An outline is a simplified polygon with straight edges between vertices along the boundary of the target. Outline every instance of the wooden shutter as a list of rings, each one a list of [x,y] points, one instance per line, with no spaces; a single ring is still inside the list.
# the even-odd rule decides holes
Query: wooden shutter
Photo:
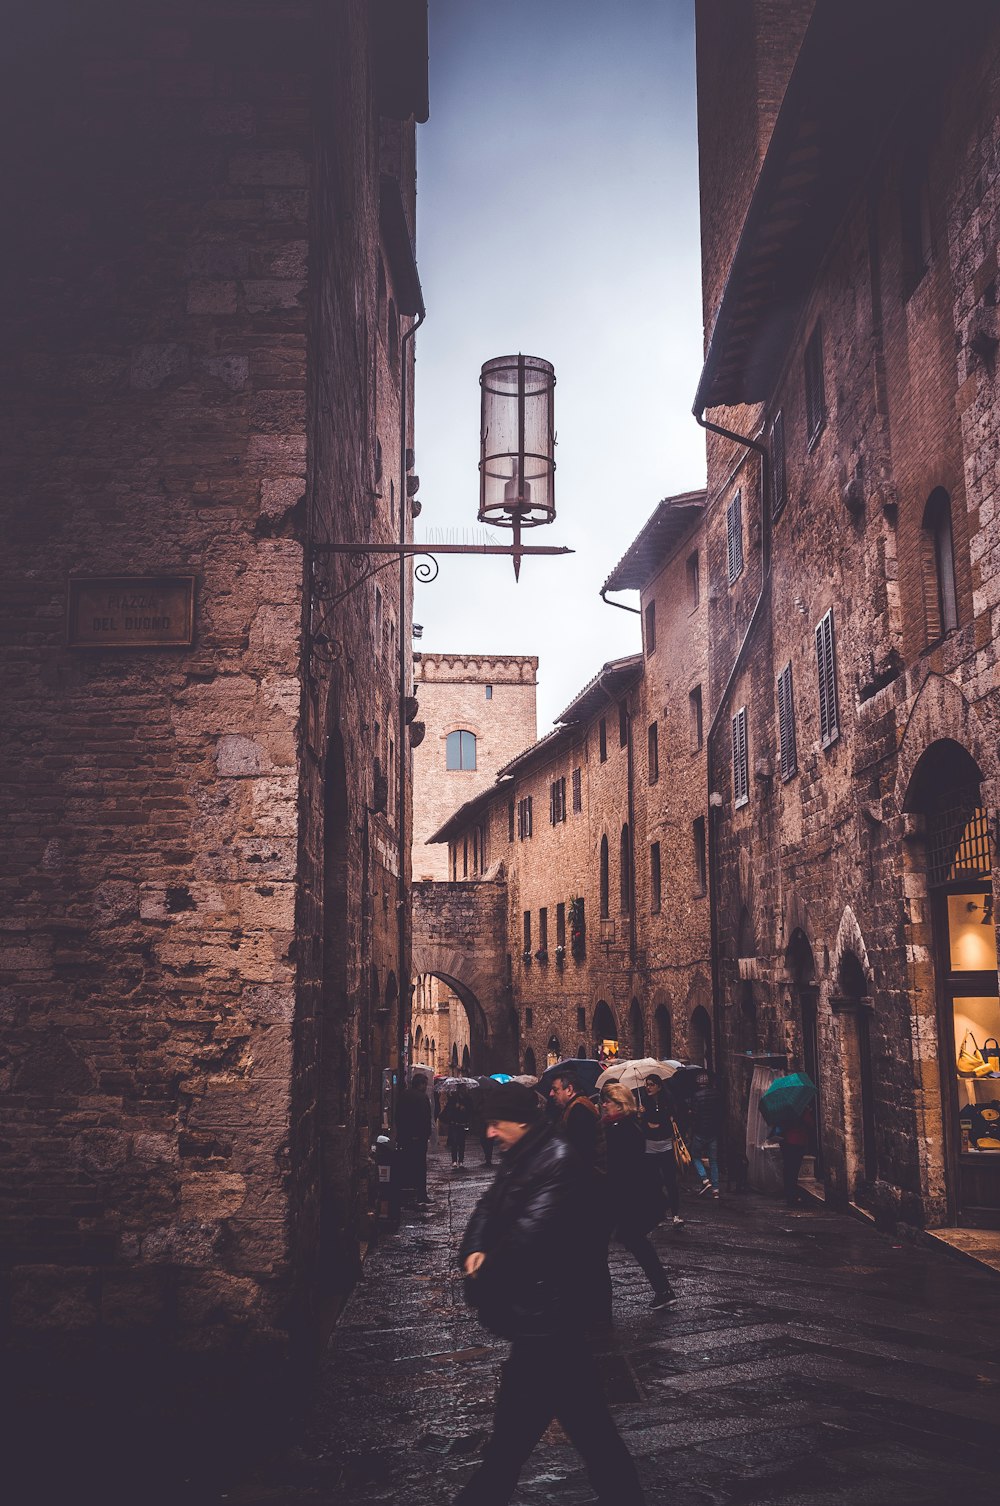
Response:
[[[556,787],[555,782],[550,784],[550,823],[555,824],[556,820],[555,797]]]
[[[741,491],[737,491],[727,509],[727,564],[728,578],[730,585],[738,578],[743,569],[742,501]]]
[[[821,620],[815,631],[816,641],[821,741],[824,747],[830,745],[839,735],[836,683],[836,661],[833,614],[832,608]]]
[[[748,758],[746,708],[742,706],[732,718],[733,796],[735,805],[739,806],[748,803]]]
[[[797,770],[796,736],[794,714],[794,706],[791,662],[781,672],[777,679],[777,691],[780,757],[780,773],[782,780],[788,780]]]

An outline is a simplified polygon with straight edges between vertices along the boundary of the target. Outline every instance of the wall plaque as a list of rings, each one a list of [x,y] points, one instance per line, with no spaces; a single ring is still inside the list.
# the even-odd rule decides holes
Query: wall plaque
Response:
[[[193,643],[195,575],[159,575],[138,577],[70,577],[67,604],[67,644],[76,648],[142,648],[166,646],[189,646]]]

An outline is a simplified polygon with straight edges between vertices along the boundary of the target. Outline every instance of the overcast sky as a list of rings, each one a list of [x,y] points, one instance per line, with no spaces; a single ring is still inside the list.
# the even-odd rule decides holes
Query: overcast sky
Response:
[[[601,603],[600,587],[660,498],[705,484],[704,439],[690,412],[702,362],[692,0],[430,0],[430,121],[418,129],[418,258],[428,317],[417,337],[416,444],[422,510],[415,537],[484,543],[478,522],[479,372],[485,359],[519,351],[551,360],[556,370],[556,522],[532,533],[528,542],[568,544],[575,556],[524,562],[517,587],[509,560],[442,558],[439,579],[417,589],[414,617],[425,629],[418,647],[428,651],[525,653],[539,655],[539,734],[607,660],[640,648],[639,620]]]

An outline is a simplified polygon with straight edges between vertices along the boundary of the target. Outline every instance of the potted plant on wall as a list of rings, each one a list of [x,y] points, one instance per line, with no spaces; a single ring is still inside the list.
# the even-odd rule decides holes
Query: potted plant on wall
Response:
[[[557,967],[562,968],[565,960],[566,948],[562,945],[557,945],[554,952],[554,956]]]

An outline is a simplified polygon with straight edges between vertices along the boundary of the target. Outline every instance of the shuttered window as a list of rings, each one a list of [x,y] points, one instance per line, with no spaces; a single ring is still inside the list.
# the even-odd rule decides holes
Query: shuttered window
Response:
[[[582,772],[579,766],[572,771],[572,808],[574,813],[578,813],[582,811]]]
[[[795,727],[792,668],[790,661],[777,677],[777,693],[780,773],[782,780],[786,781],[794,775],[797,769],[796,731]]]
[[[738,490],[727,508],[727,558],[728,580],[731,585],[742,572],[744,563],[742,517],[742,494]]]
[[[564,777],[554,781],[550,785],[550,821],[553,825],[566,820],[565,778]]]
[[[731,719],[732,739],[733,791],[734,805],[738,807],[747,804],[749,798],[747,724],[747,716],[746,707],[741,707]]]
[[[658,781],[659,773],[658,748],[658,724],[654,722],[648,726],[647,745],[648,783],[653,785]]]
[[[522,840],[532,837],[532,797],[528,796],[518,801],[518,837]]]
[[[839,736],[839,724],[836,683],[836,660],[833,610],[831,609],[821,620],[815,631],[817,662],[821,744],[825,747],[831,745]]]
[[[783,412],[779,411],[775,416],[771,427],[770,446],[771,476],[771,504],[772,518],[777,518],[785,506],[787,494],[786,459]]]

